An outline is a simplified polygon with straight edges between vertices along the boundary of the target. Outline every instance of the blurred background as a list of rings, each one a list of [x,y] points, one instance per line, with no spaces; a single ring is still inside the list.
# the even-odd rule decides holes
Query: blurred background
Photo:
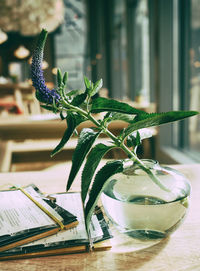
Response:
[[[71,158],[72,151],[74,147],[73,139],[69,146],[54,159],[50,159],[50,153],[59,141],[64,131],[64,124],[47,112],[42,110],[35,98],[30,78],[30,66],[32,52],[38,36],[42,28],[46,28],[49,32],[44,54],[43,69],[47,84],[52,89],[56,83],[56,73],[57,67],[69,73],[68,89],[80,89],[84,87],[83,80],[84,75],[88,76],[94,82],[102,77],[104,84],[100,92],[101,96],[113,98],[127,102],[131,105],[149,112],[158,112],[174,110],[200,110],[200,1],[196,0],[59,0],[0,0],[0,171],[11,171],[43,169],[51,165]],[[146,140],[139,150],[139,156],[146,158],[153,158],[165,163],[194,163],[200,161],[200,119],[198,115],[190,119],[173,124],[166,125],[154,130],[152,138]],[[114,152],[113,157],[121,155]],[[116,124],[115,130],[121,127]]]

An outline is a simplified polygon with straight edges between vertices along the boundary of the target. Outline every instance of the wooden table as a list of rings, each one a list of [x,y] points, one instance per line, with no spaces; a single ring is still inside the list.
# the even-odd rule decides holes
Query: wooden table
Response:
[[[189,213],[184,222],[170,237],[154,244],[144,243],[144,248],[140,250],[137,246],[137,242],[130,244],[127,243],[120,247],[114,245],[113,250],[78,254],[54,256],[48,257],[21,260],[17,260],[0,262],[0,271],[7,271],[19,270],[24,271],[52,271],[77,271],[81,270],[88,271],[100,270],[105,271],[130,271],[134,270],[147,271],[195,271],[200,270],[200,213],[199,209],[200,205],[200,164],[192,165],[180,165],[172,166],[185,174],[190,179],[192,186],[192,190],[191,205]],[[0,186],[8,183],[25,185],[33,182],[43,191],[50,193],[65,191],[66,182],[71,163],[65,163],[61,165],[53,167],[51,170],[36,172],[0,173]],[[78,189],[80,174],[74,184],[74,189]]]

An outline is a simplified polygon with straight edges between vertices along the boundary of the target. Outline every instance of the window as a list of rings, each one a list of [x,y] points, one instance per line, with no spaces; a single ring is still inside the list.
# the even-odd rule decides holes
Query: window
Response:
[[[127,96],[127,91],[128,93],[127,86],[127,50],[126,52],[127,47],[127,43],[126,20],[126,10],[125,1],[118,0],[114,0],[114,4],[113,29],[113,35],[111,35],[112,43],[111,57],[112,61],[112,96],[115,98],[121,99],[125,99]]]
[[[87,5],[89,17],[89,42],[91,62],[91,70],[92,80],[94,81],[102,77],[104,81],[104,87],[109,90],[109,96],[113,98],[123,100],[128,98],[133,102],[139,94],[146,100],[145,107],[148,104],[150,96],[149,91],[150,66],[149,61],[149,25],[148,0],[100,0],[102,1],[87,0]],[[101,56],[100,60],[97,56]]]
[[[142,98],[142,103],[148,104],[150,99],[149,86],[150,67],[149,58],[149,29],[148,0],[130,0],[124,1],[118,0],[114,0],[113,5],[113,28],[111,37],[112,51],[111,49],[112,57],[111,59],[112,63],[111,67],[112,69],[112,78],[113,82],[112,87],[112,96],[121,99],[130,99],[134,102],[138,97]]]
[[[141,0],[139,1],[127,1],[127,14],[128,20],[127,24],[128,34],[128,77],[129,83],[128,94],[127,96],[133,100],[140,97],[143,97],[143,103],[146,102],[148,103],[150,99],[149,81],[150,73],[150,46],[149,27],[149,23],[148,0]]]
[[[189,68],[189,107],[190,110],[196,110],[200,111],[200,15],[200,4],[198,0],[191,0],[190,3],[190,10],[189,33],[190,38],[189,43],[189,50],[190,60],[188,64]],[[200,116],[189,119],[188,134],[188,138],[184,147],[196,156],[200,156]]]
[[[65,8],[65,19],[59,30],[55,36],[55,67],[59,67],[63,72],[68,71],[68,89],[80,89],[83,85],[83,77],[86,73],[86,60],[87,62],[86,45],[87,30],[86,27],[86,16],[85,5],[84,1],[80,1],[64,0]]]
[[[158,92],[157,94],[159,111],[180,110],[200,110],[200,19],[199,15],[200,13],[199,0],[182,1],[176,0],[165,1],[161,0],[157,7],[158,47],[159,49],[156,55],[158,60],[157,77],[159,81]],[[200,119],[198,115],[189,119],[165,126],[160,128],[160,146],[164,153],[173,158],[172,161],[182,162],[199,161],[200,159]]]

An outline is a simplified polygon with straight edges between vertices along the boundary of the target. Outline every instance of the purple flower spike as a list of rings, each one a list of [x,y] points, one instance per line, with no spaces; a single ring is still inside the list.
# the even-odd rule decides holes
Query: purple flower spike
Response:
[[[60,97],[58,93],[57,93],[55,89],[50,90],[45,84],[45,80],[43,74],[42,66],[43,54],[44,47],[48,33],[45,29],[43,29],[40,34],[36,48],[34,51],[32,59],[31,70],[31,75],[32,83],[36,90],[36,96],[39,101],[43,103],[50,104],[52,104],[54,99],[56,103],[59,101]]]

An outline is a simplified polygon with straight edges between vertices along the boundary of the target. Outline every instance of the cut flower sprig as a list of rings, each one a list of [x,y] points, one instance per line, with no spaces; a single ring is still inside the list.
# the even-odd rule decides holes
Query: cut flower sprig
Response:
[[[160,181],[151,169],[147,168],[137,155],[136,150],[138,146],[143,138],[140,133],[141,129],[159,125],[183,119],[198,114],[196,111],[172,111],[161,113],[146,113],[145,111],[137,109],[125,103],[112,99],[102,98],[97,95],[103,84],[102,79],[98,80],[96,83],[92,83],[87,77],[84,77],[85,90],[75,90],[67,91],[67,85],[68,75],[66,71],[63,76],[59,68],[57,72],[57,88],[52,90],[47,88],[43,74],[42,68],[43,53],[46,40],[48,33],[44,28],[40,34],[36,47],[33,54],[31,69],[31,74],[33,85],[36,90],[36,97],[41,103],[42,107],[55,113],[59,113],[62,120],[66,121],[67,127],[61,140],[51,154],[52,156],[61,151],[64,146],[77,131],[77,128],[82,122],[89,121],[93,123],[94,127],[83,128],[78,136],[78,141],[72,157],[72,164],[67,183],[67,190],[69,190],[75,178],[83,163],[85,162],[82,172],[81,185],[81,193],[84,209],[87,229],[89,229],[90,220],[100,195],[108,179],[115,174],[123,171],[126,164],[126,160],[117,160],[108,162],[96,173],[97,168],[101,160],[107,152],[114,148],[119,148],[125,152],[128,158],[138,165],[141,169],[145,171],[154,183],[167,192],[170,192]],[[122,129],[118,135],[114,135],[109,129],[109,124],[117,119],[128,123],[128,127]],[[108,143],[110,144],[100,143],[96,144],[96,139],[103,133],[109,138]],[[95,113],[104,113],[103,119],[97,119]]]

